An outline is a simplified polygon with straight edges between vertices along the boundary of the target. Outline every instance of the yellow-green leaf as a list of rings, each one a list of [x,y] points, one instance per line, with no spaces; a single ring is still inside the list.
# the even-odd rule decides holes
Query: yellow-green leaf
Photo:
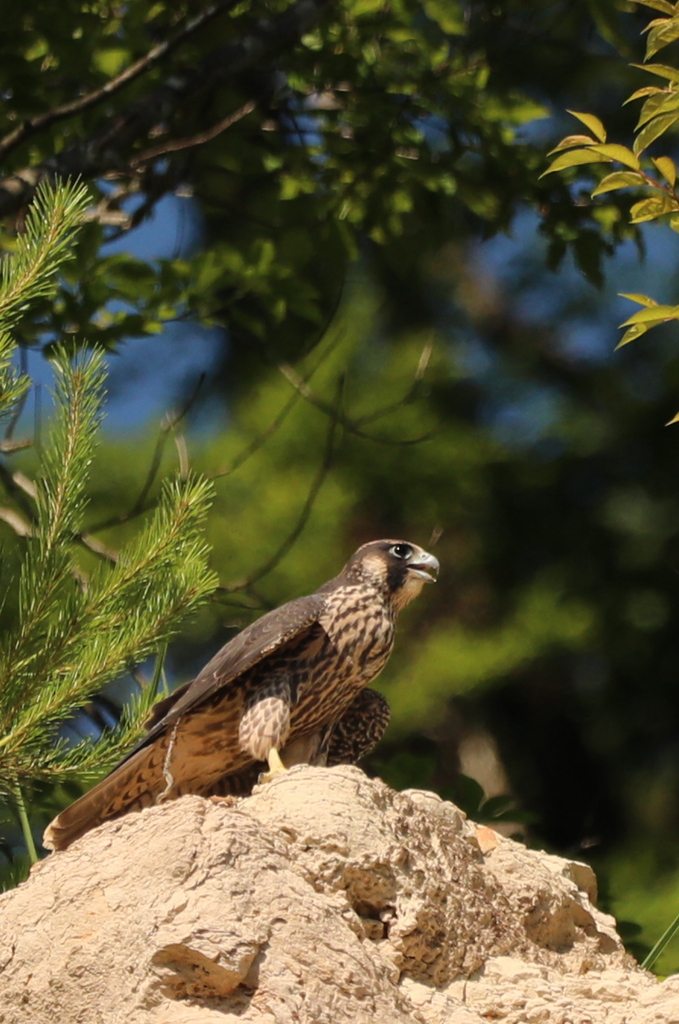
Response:
[[[648,59],[665,46],[679,38],[679,21],[674,17],[666,19],[658,19],[659,23],[650,31],[647,42],[646,60]]]
[[[543,173],[540,177],[569,167],[586,164],[601,162],[612,162],[610,158],[595,152],[593,148],[591,149],[580,149],[572,150],[557,157]]]
[[[635,313],[628,319],[618,326],[622,328],[635,324],[646,324],[661,323],[673,319],[679,318],[679,307],[675,306],[662,305],[658,305],[653,307],[641,309]]]
[[[671,187],[674,186],[677,176],[677,171],[673,160],[669,157],[663,156],[664,157],[652,158],[652,161]]]
[[[667,0],[636,0],[636,2],[670,15],[674,14],[674,6]]]
[[[122,47],[113,47],[96,51],[93,55],[93,62],[97,69],[107,76],[111,77],[117,74],[130,61],[130,51]]]
[[[546,155],[550,156],[557,152],[576,146],[596,145],[596,140],[590,136],[575,134],[566,137],[554,148]]]
[[[608,192],[615,189],[643,185],[647,184],[646,180],[642,174],[632,171],[619,171],[607,175],[591,193],[592,197]]]
[[[669,220],[669,224],[672,230],[679,233],[679,214],[672,216]]]
[[[668,213],[679,211],[679,202],[665,195],[657,194],[632,205],[630,212],[630,223],[640,223],[656,219]]]
[[[634,153],[638,155],[644,151],[648,146],[679,120],[679,112],[661,115],[649,122],[636,138],[633,147]]]
[[[647,325],[639,324],[630,327],[625,333],[620,341],[615,348],[616,351],[647,332],[649,328]]]
[[[652,95],[666,91],[657,86],[647,86],[637,90],[626,99],[623,103],[624,106],[636,99],[646,96]]]
[[[567,112],[582,122],[594,135],[600,142],[605,143],[607,137],[605,128],[599,118],[594,115],[586,113],[569,110]]]
[[[619,293],[620,297],[625,298],[646,307],[658,307],[658,302],[654,299],[639,293]]]
[[[463,35],[468,31],[461,4],[451,3],[447,0],[425,0],[423,5],[428,16],[437,23],[446,34]]]
[[[655,64],[633,64],[629,65],[675,82],[679,81],[679,70],[665,65]]]
[[[672,419],[665,424],[666,426],[672,425],[678,422],[679,422],[679,413],[677,413]]]
[[[616,144],[612,144],[600,145],[598,144],[591,148],[595,152],[612,160],[622,163],[635,170],[639,170],[640,166],[640,162],[633,152],[626,147]]]
[[[650,97],[645,102],[642,107],[636,128],[637,131],[645,124],[654,117],[666,112],[679,109],[679,92],[672,90],[659,90],[659,93]]]
[[[351,8],[351,14],[357,17],[374,13],[380,9],[384,5],[384,0],[355,0]]]
[[[649,22],[646,27],[641,30],[641,35],[645,34],[650,31],[657,26],[664,25],[668,23],[668,18],[656,18]]]

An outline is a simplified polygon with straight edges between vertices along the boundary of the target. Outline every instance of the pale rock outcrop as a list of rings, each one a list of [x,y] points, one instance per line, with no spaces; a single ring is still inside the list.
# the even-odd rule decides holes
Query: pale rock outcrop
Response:
[[[190,796],[109,822],[36,866],[26,884],[0,898],[0,1024],[277,1024],[423,1024],[654,1024],[679,1022],[679,978],[660,983],[626,956],[611,918],[595,908],[596,880],[588,866],[530,850],[468,821],[455,806],[423,791],[395,792],[354,767],[298,768],[241,799],[208,800]]]

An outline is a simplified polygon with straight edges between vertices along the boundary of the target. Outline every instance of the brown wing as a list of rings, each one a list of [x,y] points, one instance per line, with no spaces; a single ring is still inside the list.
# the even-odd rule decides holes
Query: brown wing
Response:
[[[311,628],[322,613],[326,601],[321,595],[315,594],[292,601],[263,616],[224,646],[192,682],[186,684],[154,706],[148,721],[149,731],[146,737],[122,759],[105,779],[55,818],[46,831],[43,844],[49,848],[63,849],[90,828],[133,807],[142,807],[154,802],[158,787],[162,788],[162,774],[167,741],[163,735],[184,713],[197,707],[218,690],[235,682],[243,673]]]
[[[149,732],[122,760],[115,770],[143,747],[147,746],[187,711],[196,707],[221,688],[232,683],[245,672],[312,626],[319,618],[325,606],[325,598],[319,594],[312,594],[289,602],[259,618],[220,649],[193,681],[181,687],[168,697],[161,700],[153,707],[147,723]]]

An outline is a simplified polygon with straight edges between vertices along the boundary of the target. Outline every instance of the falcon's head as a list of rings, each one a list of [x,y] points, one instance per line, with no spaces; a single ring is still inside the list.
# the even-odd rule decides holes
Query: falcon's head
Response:
[[[438,560],[434,556],[415,544],[401,540],[379,540],[365,544],[357,550],[347,564],[344,573],[371,582],[387,595],[397,612],[418,595],[426,582],[435,582],[440,568]]]

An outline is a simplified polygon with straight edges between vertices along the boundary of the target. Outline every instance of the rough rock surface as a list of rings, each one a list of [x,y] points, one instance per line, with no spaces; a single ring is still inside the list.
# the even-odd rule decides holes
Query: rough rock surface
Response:
[[[679,1021],[679,978],[660,983],[638,968],[623,951],[612,920],[594,907],[596,881],[588,866],[532,851],[466,819],[456,807],[420,790],[397,793],[351,766],[328,769],[299,767],[240,800],[188,797],[107,823],[35,867],[27,883],[0,898],[0,1023],[5,1024],[237,1024],[485,1024],[489,1021],[523,1024],[646,1024]]]

